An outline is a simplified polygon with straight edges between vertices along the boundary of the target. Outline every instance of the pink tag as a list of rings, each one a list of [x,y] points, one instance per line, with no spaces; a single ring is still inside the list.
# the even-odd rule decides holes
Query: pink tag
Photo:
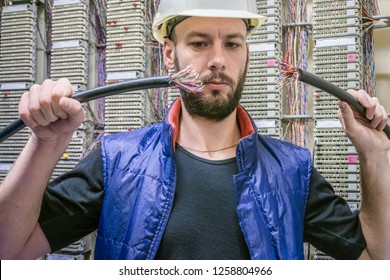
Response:
[[[356,61],[357,57],[356,54],[348,54],[347,58],[349,62],[350,61]]]
[[[357,157],[355,156],[348,156],[348,162],[351,163],[357,163]]]
[[[267,66],[275,66],[275,60],[267,60]]]

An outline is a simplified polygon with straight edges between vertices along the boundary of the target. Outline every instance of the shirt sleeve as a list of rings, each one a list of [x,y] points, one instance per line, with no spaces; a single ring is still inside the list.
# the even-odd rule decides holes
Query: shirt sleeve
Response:
[[[39,221],[39,223],[51,247],[52,252],[59,250],[77,241],[92,232],[97,228],[103,201],[103,186],[102,163],[101,149],[100,148],[93,151],[78,163],[74,169],[58,177],[50,182],[44,194]]]
[[[310,189],[305,218],[305,229],[304,236],[305,240],[321,251],[336,259],[357,259],[365,248],[366,244],[362,231],[359,219],[358,211],[352,212],[349,206],[345,200],[335,194],[333,188],[317,170],[313,167],[311,178]]]

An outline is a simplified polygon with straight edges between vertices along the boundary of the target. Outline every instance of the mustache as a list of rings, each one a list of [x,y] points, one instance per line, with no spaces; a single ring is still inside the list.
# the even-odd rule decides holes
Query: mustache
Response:
[[[206,83],[215,80],[219,80],[228,84],[233,88],[235,87],[235,81],[227,75],[221,72],[212,71],[210,73],[200,77],[198,78],[204,83]]]

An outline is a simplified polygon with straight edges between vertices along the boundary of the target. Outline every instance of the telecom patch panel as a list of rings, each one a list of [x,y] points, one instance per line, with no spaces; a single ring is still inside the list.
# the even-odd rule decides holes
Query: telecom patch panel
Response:
[[[360,11],[359,6],[355,8],[344,9],[338,10],[332,10],[316,12],[313,12],[313,20],[316,21],[320,21],[331,20],[341,18],[350,18],[356,16]]]
[[[89,1],[87,0],[54,0],[53,6],[56,7],[56,11],[60,14],[67,14],[74,13],[74,15],[78,15],[80,13],[89,11]]]
[[[255,103],[251,102],[245,102],[245,100],[243,100],[239,103],[248,111],[254,111],[258,110],[259,111],[278,110],[280,109],[280,103],[278,102],[259,102]]]
[[[88,77],[88,50],[89,28],[89,0],[54,0],[52,10],[52,40],[50,74],[50,78],[56,80],[56,79],[65,78],[69,79],[75,91],[86,88]],[[84,127],[82,126],[75,132],[67,149],[57,163],[52,173],[51,180],[73,169],[83,155],[85,139]],[[71,249],[78,244],[82,244],[82,248],[77,253],[80,257],[84,252],[85,238],[67,247],[59,252],[66,254],[61,257],[70,259],[69,254],[77,254]],[[56,254],[49,254],[46,258],[55,258]]]
[[[329,145],[330,146],[324,145],[320,145],[322,146],[317,146],[316,153],[318,154],[333,155],[331,154],[346,155],[357,155],[356,150],[353,145],[349,146],[345,146]]]
[[[115,104],[116,103],[130,102],[133,103],[142,104],[145,102],[143,94],[137,94],[133,92],[126,93],[128,94],[115,95],[110,98],[110,101]]]
[[[280,73],[279,69],[273,67],[271,68],[263,68],[257,67],[259,68],[252,67],[248,73],[247,77],[251,77],[266,76],[278,77],[279,73]]]
[[[119,48],[114,46],[114,47],[111,48],[109,53],[107,53],[107,58],[114,61],[122,59],[126,60],[127,59],[132,59],[135,57],[144,57],[145,55],[144,50],[140,47],[135,48],[123,47]]]
[[[260,120],[254,121],[258,131],[258,133],[272,137],[279,138],[281,137],[282,133],[280,120],[272,119],[263,119],[265,120]]]
[[[270,94],[275,94],[280,90],[280,86],[277,84],[266,84],[264,85],[246,85],[243,91],[243,95],[252,95],[261,93]],[[266,97],[269,98],[274,98],[273,95],[266,95],[272,97]]]
[[[323,174],[323,175],[330,184],[332,185],[335,183],[353,183],[360,180],[360,176],[357,174],[341,174],[343,175],[337,174]],[[339,191],[336,188],[335,192]]]
[[[280,49],[280,45],[274,42],[265,42],[263,43],[258,43],[250,44],[249,47],[251,58],[251,62],[253,58],[253,60],[262,59],[266,59],[276,61],[277,58],[279,58],[281,52]]]
[[[359,8],[361,3],[357,0],[337,1],[338,0],[334,1],[328,1],[314,2],[313,5],[313,9],[317,12],[327,12],[330,10],[342,10],[350,8]]]
[[[180,97],[180,90],[178,88],[174,88],[170,87],[169,89],[168,87],[168,107],[171,106],[171,105],[176,99]]]
[[[267,16],[266,21],[259,30],[258,30],[248,38],[250,53],[250,63],[241,100],[241,104],[250,114],[257,125],[259,133],[274,137],[281,138],[280,122],[281,110],[281,89],[278,82],[279,69],[276,62],[281,53],[282,26],[281,22],[282,14],[282,1],[278,0],[261,0],[257,1],[258,13]]]
[[[107,38],[108,41],[114,41],[133,40],[145,40],[145,35],[143,32],[142,28],[138,27],[134,27],[131,29],[127,29],[129,30],[124,31],[124,29],[119,29],[112,32],[111,33]]]
[[[113,71],[129,71],[127,70],[134,71],[144,71],[145,69],[145,65],[144,61],[138,61],[140,62],[135,61],[131,63],[118,63],[112,62],[109,64],[107,64],[107,67],[111,67],[109,68]]]
[[[82,155],[83,148],[84,138],[82,133],[75,133],[69,146],[60,159],[57,164],[52,174],[52,175],[51,179],[55,179],[58,176],[74,168],[74,167],[80,159]]]
[[[22,49],[27,49],[29,53],[35,53],[36,47],[36,40],[37,26],[36,22],[37,18],[37,10],[35,5],[28,4],[4,6],[2,12],[0,33],[1,31],[0,54],[0,82],[19,81],[27,81],[31,82],[35,80],[35,56],[30,60],[16,59],[18,60],[10,60],[7,55],[12,54],[14,58],[19,54],[23,55]]]
[[[87,20],[89,16],[82,10],[75,10],[67,9],[67,11],[66,12],[62,12],[57,15],[56,16],[57,20],[65,21],[74,20],[74,18],[77,18],[81,20]],[[68,7],[69,9],[69,6]]]
[[[361,39],[362,32],[361,0],[325,1],[313,0],[313,39],[314,43],[313,56],[314,63],[313,67],[315,74],[343,89],[351,88],[356,89],[360,87],[362,78],[363,68],[362,64],[363,52]],[[313,112],[315,118],[314,134],[316,141],[314,157],[314,164],[324,177],[333,185],[335,192],[345,199],[349,204],[351,209],[356,210],[360,204],[360,186],[359,161],[356,150],[346,136],[338,119],[338,100],[331,95],[315,88]],[[327,259],[328,257],[316,250],[315,259]]]
[[[359,172],[360,169],[358,164],[354,163],[356,164],[349,164],[329,165],[324,165],[326,164],[318,165],[316,167],[319,172],[320,170],[321,175],[323,173],[354,173]]]
[[[282,1],[280,0],[270,0],[262,1],[256,0],[258,9],[273,8],[276,6],[276,7],[280,7],[280,5]]]
[[[140,117],[136,118],[128,117],[123,117],[119,118],[107,118],[105,122],[105,132],[108,133],[115,133],[122,132],[139,128],[143,126],[144,126],[144,119]]]
[[[121,56],[111,56],[110,58],[110,62],[106,65],[110,66],[108,67],[122,64],[124,65],[139,64],[144,62],[145,58],[144,56],[136,56],[130,57],[123,59],[121,59]]]
[[[145,1],[126,1],[108,0],[107,5],[107,36],[106,61],[107,83],[112,83],[145,76],[145,59],[146,29],[145,20],[146,16],[145,11]],[[105,132],[112,133],[138,128],[145,125],[148,119],[145,115],[146,107],[146,91],[138,91],[136,92],[131,92],[106,98],[105,105]]]
[[[359,54],[355,53],[351,53],[349,52],[346,54],[326,55],[321,55],[313,56],[313,58],[316,68],[320,65],[327,65],[336,63],[340,65],[349,64],[353,64],[353,65],[357,64],[360,60]],[[337,52],[335,53],[339,53],[341,52]]]
[[[88,36],[85,32],[84,27],[74,28],[70,29],[65,27],[54,31],[52,32],[53,36],[53,38],[60,38],[63,40],[70,40],[76,37],[81,39],[84,40],[88,40]],[[68,31],[72,30],[71,31],[71,32]]]
[[[317,119],[322,119],[337,118],[338,116],[338,110],[334,108],[330,108],[327,110],[323,110],[325,109],[320,110],[316,109],[313,109],[313,112]]]
[[[331,260],[334,259],[330,257],[324,253],[317,249],[315,249],[314,252],[313,260]]]
[[[341,191],[348,192],[360,192],[360,186],[358,184],[354,183],[346,183],[342,182],[344,183],[334,183],[332,184],[333,188],[337,189]]]
[[[274,93],[262,93],[259,91],[256,92],[254,89],[253,93],[244,92],[241,98],[241,103],[248,103],[267,102],[276,102],[280,103],[280,96]]]
[[[281,116],[281,112],[278,110],[272,110],[262,111],[257,109],[255,110],[249,111],[252,118],[255,119],[264,119],[273,118],[280,119]]]
[[[316,99],[315,98],[314,103],[317,111],[318,110],[327,110],[332,109],[337,110],[338,106],[338,99],[332,96],[333,97],[332,100],[325,100],[327,101],[320,99]]]
[[[123,14],[119,13],[112,14],[108,13],[107,15],[108,21],[107,29],[108,28],[112,29],[112,33],[111,30],[107,35],[107,39],[109,35],[112,36],[116,35],[121,32],[125,34],[130,34],[134,32],[137,33],[142,33],[142,28],[145,24],[145,20],[142,16],[138,16],[134,15],[134,17],[129,18],[128,15],[128,11],[125,11]],[[144,12],[140,12],[141,14]],[[114,23],[110,22],[115,22],[115,25]]]
[[[53,39],[50,74],[52,79],[67,78],[75,88],[86,88],[88,68],[88,55],[89,13],[89,1],[85,0],[54,0],[52,19],[52,41]]]
[[[316,138],[316,145],[352,145],[352,144],[348,137],[344,136],[345,137],[336,137],[328,136],[330,137],[326,137]]]
[[[338,82],[348,83],[348,81],[358,82],[361,78],[361,74],[362,73],[353,71],[355,72],[349,71],[351,72],[346,72],[334,73],[328,72],[324,73],[320,72],[319,71],[318,76],[324,79],[337,85],[338,85]]]
[[[318,30],[328,29],[346,27],[358,27],[362,24],[360,19],[355,17],[351,17],[351,18],[346,17],[344,18],[327,19],[320,21],[322,20],[317,20],[317,26]]]
[[[27,3],[21,4],[13,3],[16,5],[7,6],[3,6],[1,13],[0,32],[0,129],[8,125],[19,117],[18,110],[18,105],[21,95],[35,82],[36,60],[35,54],[36,50],[37,22],[37,8],[35,4]],[[25,145],[30,135],[29,128],[25,128],[5,141],[0,145],[0,182],[2,181]]]
[[[314,158],[316,166],[317,168],[317,164],[320,165],[333,165],[335,166],[339,164],[358,163],[359,161],[357,156],[355,155],[323,155],[319,156],[315,155]]]
[[[331,31],[333,32],[329,32],[329,29],[321,29],[313,30],[313,35],[317,36],[330,37],[341,37],[353,35],[358,33],[360,29],[359,27],[350,27],[340,26],[342,27],[335,28]]]
[[[360,66],[359,63],[338,63],[337,61],[337,64],[328,64],[322,63],[324,64],[318,64],[314,67],[314,71],[318,74],[335,73],[339,73],[343,72],[343,75],[345,75],[345,72],[351,73],[355,72],[359,73],[361,68],[361,64]],[[357,77],[361,74],[353,75],[349,74],[351,75],[347,75],[348,80],[349,79],[357,79]]]
[[[345,137],[345,134],[342,128],[340,127],[341,128],[334,127],[333,129],[332,127],[326,128],[321,128],[315,127],[314,130],[315,133],[318,138],[321,137],[341,137],[339,136]]]
[[[139,114],[138,110],[143,110],[144,108],[144,100],[141,100],[141,102],[128,102],[126,107],[123,107],[122,103],[116,102],[110,102],[110,104],[106,105],[106,110],[108,110],[112,113],[109,114],[121,116],[119,115],[123,114],[124,116],[134,114],[138,115]]]

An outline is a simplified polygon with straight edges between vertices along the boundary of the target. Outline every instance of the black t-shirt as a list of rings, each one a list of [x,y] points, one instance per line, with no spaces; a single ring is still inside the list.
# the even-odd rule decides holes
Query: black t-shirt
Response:
[[[233,181],[231,174],[238,174],[238,167],[235,158],[223,160],[209,160],[198,157],[177,145],[175,156],[177,174],[175,194],[172,211],[155,259],[234,259],[250,259],[249,252],[241,230],[236,212],[236,205]]]
[[[231,175],[237,173],[237,167],[235,159],[220,161],[210,161],[196,157],[179,146],[175,154],[176,165],[178,169],[174,205],[162,240],[156,258],[165,259],[248,259],[249,255],[247,247],[238,224],[238,220],[235,210],[233,183]],[[52,251],[58,250],[78,240],[96,229],[98,225],[104,194],[103,188],[102,161],[101,150],[97,149],[78,163],[73,170],[58,177],[50,183],[44,195],[39,222],[50,244]],[[358,217],[358,212],[352,213],[347,203],[341,198],[335,195],[332,188],[320,174],[313,168],[310,184],[310,190],[306,209],[304,231],[304,240],[313,244],[317,248],[337,259],[354,259],[358,258],[366,245]],[[199,181],[186,185],[191,174],[208,174],[208,176],[198,176]],[[223,186],[228,186],[224,193],[219,192]],[[216,174],[209,174],[211,168]],[[218,238],[222,231],[225,236]],[[186,172],[190,170],[202,173]],[[205,196],[205,191],[211,192]]]

